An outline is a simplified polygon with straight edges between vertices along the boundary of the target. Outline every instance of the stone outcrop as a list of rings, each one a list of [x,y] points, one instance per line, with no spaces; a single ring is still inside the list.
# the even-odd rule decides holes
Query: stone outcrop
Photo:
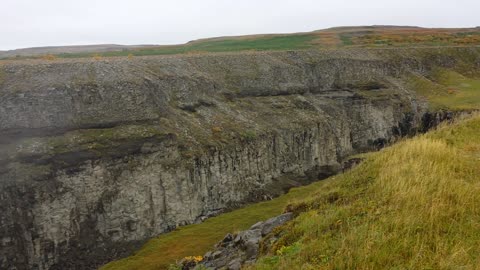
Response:
[[[261,221],[253,225],[247,230],[238,233],[234,235],[228,234],[216,245],[214,250],[208,252],[203,256],[203,260],[199,263],[188,264],[190,262],[181,262],[180,265],[184,270],[195,269],[201,269],[200,266],[209,269],[220,269],[237,270],[241,269],[242,265],[255,262],[259,253],[261,239],[271,233],[273,229],[285,223],[293,218],[293,213],[286,213],[279,216],[271,218],[265,222]]]
[[[80,59],[48,62],[22,61],[0,64],[0,269],[93,269],[112,259],[127,255],[147,239],[182,225],[199,222],[208,217],[247,203],[266,199],[282,194],[291,187],[324,178],[341,170],[344,159],[353,154],[378,148],[400,137],[423,129],[427,107],[408,87],[405,77],[413,73],[427,76],[434,67],[452,68],[460,64],[480,67],[480,48],[381,50],[367,49],[145,57],[96,60]]]

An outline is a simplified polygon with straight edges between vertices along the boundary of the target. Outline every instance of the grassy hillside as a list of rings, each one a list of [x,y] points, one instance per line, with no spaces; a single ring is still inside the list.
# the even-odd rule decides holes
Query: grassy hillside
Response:
[[[478,115],[472,119],[405,141],[379,152],[369,155],[364,163],[348,173],[331,178],[314,187],[318,191],[306,198],[302,198],[290,207],[299,215],[294,221],[277,231],[281,238],[276,244],[266,250],[267,255],[249,269],[476,269],[480,263],[480,172],[480,119]]]
[[[119,56],[130,56],[163,55],[191,53],[205,53],[247,51],[283,50],[292,50],[349,47],[395,47],[418,46],[465,46],[480,45],[480,28],[448,29],[434,29],[414,27],[379,26],[365,26],[363,27],[340,27],[305,33],[258,35],[203,39],[179,45],[163,46],[147,46],[138,48],[134,46],[113,48],[108,51],[100,50],[96,52],[76,50],[70,53],[56,53],[60,48],[43,55],[29,56],[25,53],[30,49],[19,50],[19,55],[12,59],[36,58],[51,60],[58,58],[102,57]]]
[[[294,189],[286,195],[212,218],[201,224],[182,227],[172,232],[151,240],[133,256],[110,263],[100,269],[166,269],[171,262],[190,255],[202,255],[227,233],[245,229],[260,220],[264,220],[280,213],[287,207],[299,216],[293,221],[275,232],[281,238],[275,245],[264,249],[264,256],[252,269],[382,269],[386,268],[407,269],[456,269],[460,267],[471,269],[480,263],[480,176],[480,115],[403,142],[378,152],[366,156],[366,161],[351,171],[308,186]]]
[[[429,101],[432,109],[467,110],[480,110],[480,79],[477,79],[477,76],[471,76],[467,77],[453,70],[438,69],[429,77],[424,77],[416,74],[411,76],[408,80],[412,89]]]
[[[181,54],[186,53],[219,52],[245,51],[254,50],[258,51],[269,50],[285,50],[304,49],[312,46],[310,43],[316,36],[309,34],[303,35],[294,35],[278,36],[254,38],[238,39],[232,39],[210,40],[189,43],[184,45],[172,46],[165,46],[136,50],[128,50],[112,52],[101,53],[100,56],[123,56],[132,55],[136,56],[155,55]],[[88,54],[62,54],[58,57],[72,58],[88,56]]]

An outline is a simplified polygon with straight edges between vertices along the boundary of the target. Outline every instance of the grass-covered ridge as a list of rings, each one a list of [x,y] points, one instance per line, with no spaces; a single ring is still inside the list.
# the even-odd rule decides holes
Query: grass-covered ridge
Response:
[[[61,47],[49,53],[44,48],[40,48],[47,52],[43,54],[17,51],[4,56],[3,59],[26,59],[37,58],[49,61],[59,58],[90,58],[98,59],[102,57],[121,56],[136,56],[209,53],[224,52],[257,51],[293,50],[350,47],[395,47],[426,46],[430,47],[449,46],[480,46],[480,28],[466,28],[450,29],[392,26],[360,26],[358,27],[339,27],[304,33],[278,34],[265,34],[242,36],[208,38],[177,45],[149,46],[137,46],[120,49],[114,47],[105,51],[94,51],[77,49],[75,53],[65,49],[63,53]]]
[[[313,34],[293,34],[291,35],[279,35],[255,37],[235,38],[226,38],[207,40],[196,41],[180,45],[172,45],[149,47],[138,49],[126,49],[119,51],[114,51],[94,53],[65,53],[53,55],[46,55],[38,57],[47,60],[54,60],[57,58],[79,58],[90,57],[95,58],[119,56],[139,56],[162,55],[189,54],[226,52],[247,51],[261,51],[292,50],[296,50],[312,48],[315,45],[311,42],[319,37]]]
[[[267,255],[259,260],[251,269],[473,269],[480,264],[480,207],[480,116],[409,140],[368,156],[367,160],[355,169],[345,174],[333,177],[313,188],[318,190],[307,198],[300,198],[291,208],[299,215],[296,219],[276,232],[282,238],[272,246],[263,250]]]

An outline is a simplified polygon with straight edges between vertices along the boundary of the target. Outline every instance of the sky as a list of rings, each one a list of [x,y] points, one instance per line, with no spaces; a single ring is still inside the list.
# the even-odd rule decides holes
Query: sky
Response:
[[[280,33],[303,32],[338,26],[371,25],[411,25],[426,27],[469,27],[480,26],[480,0],[315,0],[155,0],[136,0],[132,1],[120,0],[0,0],[0,50],[6,50],[29,47],[96,44],[178,44],[199,38],[266,33]]]

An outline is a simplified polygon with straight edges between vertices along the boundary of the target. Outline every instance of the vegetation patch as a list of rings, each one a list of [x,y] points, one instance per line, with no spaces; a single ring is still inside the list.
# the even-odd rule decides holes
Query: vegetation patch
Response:
[[[11,153],[7,152],[7,156],[10,155],[12,159],[18,157],[23,157],[36,156],[38,159],[43,156],[47,158],[58,155],[79,152],[90,152],[98,155],[102,155],[103,151],[121,146],[126,141],[134,142],[150,138],[157,138],[159,139],[166,138],[167,133],[153,126],[141,125],[127,125],[110,128],[96,129],[83,129],[68,132],[61,136],[30,138],[25,139],[18,143],[15,148]]]
[[[419,75],[412,75],[409,79],[411,87],[418,93],[429,101],[432,106],[432,109],[467,110],[476,110],[480,109],[480,79],[463,76],[459,73],[452,70],[441,69],[434,72],[431,78],[424,77]]]
[[[478,206],[480,202],[480,161],[479,157],[480,151],[480,116],[401,143],[368,156],[367,160],[354,170],[322,182],[322,186],[308,198],[304,198],[288,207],[297,213],[297,218],[280,230],[281,239],[269,249],[267,256],[259,260],[257,264],[247,269],[453,269],[461,268],[474,269],[480,262],[479,250],[480,236],[478,232],[480,213]],[[331,200],[333,193],[336,200]]]
[[[252,141],[257,137],[257,133],[253,130],[247,130],[242,133],[241,134],[242,138],[248,141]]]
[[[2,66],[0,66],[0,85],[1,87],[4,82],[6,77],[5,72]]]
[[[313,44],[311,42],[319,37],[312,34],[304,34],[300,35],[296,34],[294,35],[286,35],[267,37],[235,38],[227,38],[216,40],[195,41],[184,45],[165,46],[153,47],[142,49],[137,49],[99,53],[94,54],[88,53],[71,53],[59,54],[58,57],[65,58],[91,57],[97,59],[102,57],[123,56],[131,57],[136,56],[161,55],[182,54],[196,54],[210,52],[258,51],[273,50],[292,50],[312,48]]]
[[[340,38],[342,42],[343,45],[348,46],[353,45],[353,43],[350,36],[344,34],[340,34]]]

